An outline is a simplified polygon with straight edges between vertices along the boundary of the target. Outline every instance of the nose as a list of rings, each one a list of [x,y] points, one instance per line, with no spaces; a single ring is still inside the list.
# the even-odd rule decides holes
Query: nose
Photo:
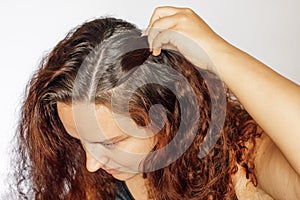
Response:
[[[91,153],[86,152],[86,167],[89,172],[94,172],[101,168],[103,168],[108,161],[108,158],[105,156],[100,157],[102,158],[96,159],[91,155],[89,154]]]

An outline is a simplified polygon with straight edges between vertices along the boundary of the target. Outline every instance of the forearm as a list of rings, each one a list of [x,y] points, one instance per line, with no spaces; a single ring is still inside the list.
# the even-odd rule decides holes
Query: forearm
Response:
[[[249,113],[265,131],[271,138],[288,160],[294,169],[300,174],[300,156],[298,155],[300,151],[300,93],[300,87],[277,73],[262,63],[245,53],[223,41],[221,46],[220,44],[216,50],[210,51],[210,56],[214,63],[218,74],[221,78],[237,97],[245,108]]]

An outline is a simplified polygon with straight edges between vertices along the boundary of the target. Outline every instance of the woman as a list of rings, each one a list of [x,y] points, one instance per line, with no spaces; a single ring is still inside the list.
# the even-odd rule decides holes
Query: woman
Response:
[[[299,149],[295,142],[299,137],[299,128],[295,125],[299,118],[299,87],[278,75],[262,64],[227,43],[218,36],[191,10],[171,7],[163,7],[155,10],[144,38],[134,25],[114,18],[99,19],[83,24],[59,43],[42,63],[29,85],[18,133],[19,154],[17,180],[20,197],[34,199],[210,199],[260,198],[264,191],[276,199],[296,199],[299,195],[299,157],[290,153]],[[276,96],[284,96],[288,102],[284,111],[274,110],[272,106],[277,105],[282,100],[268,97],[276,85]],[[239,80],[246,78],[260,85],[260,90]],[[282,123],[281,116],[287,113],[294,118]],[[205,62],[203,48],[212,62]],[[225,89],[216,72],[229,88]],[[260,104],[262,99],[267,102],[268,106]],[[281,90],[281,85],[289,87]],[[249,115],[246,110],[254,117],[255,121]],[[280,82],[274,86],[274,80]],[[231,91],[236,95],[239,101],[233,95]],[[284,138],[281,132],[286,132]]]

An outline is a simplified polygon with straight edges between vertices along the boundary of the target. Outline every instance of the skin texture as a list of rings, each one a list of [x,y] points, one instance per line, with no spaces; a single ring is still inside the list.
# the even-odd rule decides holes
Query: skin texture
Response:
[[[38,195],[38,199],[114,199],[117,187],[114,177],[98,167],[98,163],[93,162],[95,167],[86,168],[86,159],[94,158],[102,164],[112,160],[110,168],[126,167],[126,173],[132,167],[114,158],[124,158],[120,154],[108,155],[109,149],[103,148],[105,135],[102,130],[106,124],[101,127],[95,115],[96,108],[90,107],[89,104],[104,105],[121,115],[129,116],[139,127],[154,129],[162,127],[155,135],[155,145],[152,150],[154,154],[148,154],[143,167],[146,171],[142,177],[147,183],[132,179],[125,181],[133,194],[138,200],[144,190],[147,195],[158,200],[169,199],[237,199],[231,176],[237,172],[239,163],[245,171],[244,178],[256,185],[257,181],[254,171],[254,154],[256,141],[264,133],[257,124],[241,106],[215,74],[207,70],[198,69],[177,52],[164,50],[159,56],[153,56],[148,47],[147,37],[141,37],[141,31],[128,22],[113,18],[100,18],[85,23],[69,33],[45,58],[29,83],[27,96],[22,109],[22,115],[18,135],[18,148],[16,181],[19,197],[25,199],[32,199],[30,195]],[[66,129],[59,116],[58,109],[59,103],[75,106],[75,114],[70,108],[66,113],[73,113],[69,118],[76,117],[76,127]],[[125,133],[133,134],[140,139],[141,133],[133,126]],[[192,90],[182,86],[185,81],[178,79],[178,74],[184,76]],[[166,109],[156,112],[152,112],[153,105],[161,105]],[[133,76],[130,72],[136,66],[142,73]],[[148,78],[159,79],[159,84],[148,84]],[[73,130],[79,131],[80,140],[71,136]],[[245,148],[246,143],[251,143],[251,147]],[[162,151],[168,145],[170,151]],[[139,48],[135,51],[127,52],[133,48]],[[132,94],[128,103],[128,92]],[[113,94],[115,104],[111,104]],[[211,143],[214,139],[218,139],[215,144]],[[137,91],[134,87],[142,85]],[[171,86],[172,90],[162,86]],[[125,109],[129,105],[129,114]],[[31,191],[24,191],[28,186]],[[165,122],[163,128],[160,122]],[[225,119],[224,126],[220,125]],[[219,113],[226,113],[225,117]],[[190,148],[189,141],[193,141]],[[219,137],[214,133],[220,133]],[[101,49],[95,48],[100,45]]]
[[[104,170],[109,173],[115,178],[122,181],[127,181],[141,173],[137,171],[137,170],[142,161],[132,159],[131,154],[142,153],[148,153],[153,147],[153,141],[149,138],[142,139],[130,136],[120,129],[119,125],[116,123],[111,111],[105,106],[98,105],[95,112],[97,123],[95,124],[91,123],[91,115],[87,114],[85,105],[81,107],[83,108],[76,112],[77,117],[84,120],[75,120],[73,114],[72,105],[68,105],[58,102],[57,104],[57,108],[60,119],[69,135],[81,141],[86,153],[86,166],[89,172],[94,172],[100,169]],[[128,124],[135,123],[130,119],[123,119],[125,127],[122,127],[126,129],[130,126]],[[101,141],[117,137],[119,139],[106,142]],[[94,148],[97,148],[96,153],[90,151]],[[103,135],[97,134],[101,128]],[[129,153],[124,156],[121,152],[125,152]],[[93,143],[98,143],[90,146]]]
[[[209,26],[196,14],[191,10],[186,8],[164,7],[158,7],[154,12],[151,18],[148,28],[145,33],[149,39],[149,43],[153,51],[153,55],[159,55],[162,48],[173,48],[179,51],[187,58],[197,66],[202,66],[197,63],[203,63],[202,58],[197,55],[197,50],[193,51],[188,51],[193,44],[184,42],[184,40],[175,40],[177,32],[191,39],[205,51],[211,59],[214,65],[208,67],[216,72],[237,97],[245,108],[264,130],[270,138],[259,150],[258,158],[256,160],[258,177],[262,187],[276,199],[283,199],[290,195],[292,199],[299,198],[300,193],[299,189],[300,159],[298,152],[300,152],[300,128],[299,124],[300,118],[300,87],[244,52],[231,45],[211,30]],[[293,190],[286,194],[282,188],[282,179],[278,178],[279,174],[271,175],[274,168],[282,174],[288,174],[288,180],[292,186]],[[265,158],[270,159],[270,164],[262,164],[261,154]]]
[[[286,143],[290,139],[298,139],[297,128],[293,121],[277,120],[279,107],[281,116],[294,115],[298,112],[289,113],[290,105],[297,109],[287,93],[282,94],[279,85],[275,89],[263,81],[271,81],[267,78],[281,79],[265,66],[226,42],[216,34],[190,9],[163,7],[155,10],[148,29],[145,33],[149,37],[141,37],[141,32],[130,23],[113,18],[102,18],[85,23],[69,33],[46,57],[28,85],[27,97],[23,106],[18,135],[18,154],[16,180],[19,195],[26,199],[62,199],[114,199],[116,184],[115,178],[126,181],[127,186],[136,199],[145,199],[152,197],[158,200],[171,199],[223,199],[232,200],[238,198],[260,199],[260,189],[264,190],[276,199],[299,199],[299,176],[296,169],[298,159],[296,154],[287,155],[279,142],[285,143],[284,147],[297,149],[296,142]],[[140,175],[139,166],[150,149],[154,151],[159,150],[170,143],[176,137],[172,151],[150,154],[145,159],[144,169],[155,169]],[[154,84],[145,84],[133,93],[128,101],[127,94],[134,86],[146,83],[149,77],[171,86],[173,90]],[[181,81],[168,68],[174,69],[186,78],[197,98],[193,99],[190,90],[184,88]],[[139,138],[152,135],[147,128],[159,127],[162,121],[166,122],[162,129],[154,135],[154,144],[151,140]],[[217,142],[210,151],[207,143],[216,136],[210,133],[219,127],[222,129]],[[156,104],[163,105],[165,113],[159,112],[150,119],[149,110]],[[276,131],[272,132],[269,125],[273,123],[282,133],[280,142],[276,141]],[[116,113],[131,117],[123,119],[123,126],[117,126],[114,121],[122,119],[112,115]],[[186,106],[182,108],[174,92],[185,98]],[[136,66],[143,72],[136,76],[132,76],[131,71]],[[103,141],[114,136],[120,136],[121,141]],[[158,170],[157,168],[162,161],[172,161]],[[286,91],[293,90],[297,101],[298,90],[291,86]],[[190,62],[177,52],[159,48],[171,48],[181,52]],[[244,108],[248,109],[261,125],[261,128]],[[189,139],[193,139],[191,146],[186,151],[186,143]],[[220,125],[222,121],[221,111],[226,111],[224,124]],[[176,134],[183,123],[184,134]],[[176,150],[185,150],[178,159]],[[112,94],[117,103],[112,105]],[[229,86],[224,88],[224,84],[217,75]],[[124,110],[129,103],[129,113]],[[225,92],[225,100],[219,97]],[[158,126],[147,126],[152,122]],[[282,109],[282,105],[287,106],[287,110]],[[133,159],[133,154],[141,157]],[[192,63],[201,66],[197,69]],[[94,108],[88,105],[96,103]],[[207,55],[212,60],[207,62]],[[276,91],[276,96],[269,93]],[[149,50],[147,39],[151,45]],[[132,121],[139,125],[137,128]],[[31,188],[27,192],[24,188]],[[281,95],[286,98],[284,102]]]

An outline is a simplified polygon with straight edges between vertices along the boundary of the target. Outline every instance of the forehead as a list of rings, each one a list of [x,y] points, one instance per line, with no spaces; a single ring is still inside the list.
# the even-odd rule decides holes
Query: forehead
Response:
[[[90,105],[82,104],[72,105],[57,102],[57,109],[59,117],[65,128],[68,133],[72,136],[79,139],[83,139],[87,141],[100,141],[119,136],[128,134],[124,130],[120,128],[120,125],[116,123],[116,116],[114,116],[110,109],[105,106],[101,105]],[[124,125],[122,122],[122,127],[126,126],[130,124],[135,123],[129,118],[123,118]]]

